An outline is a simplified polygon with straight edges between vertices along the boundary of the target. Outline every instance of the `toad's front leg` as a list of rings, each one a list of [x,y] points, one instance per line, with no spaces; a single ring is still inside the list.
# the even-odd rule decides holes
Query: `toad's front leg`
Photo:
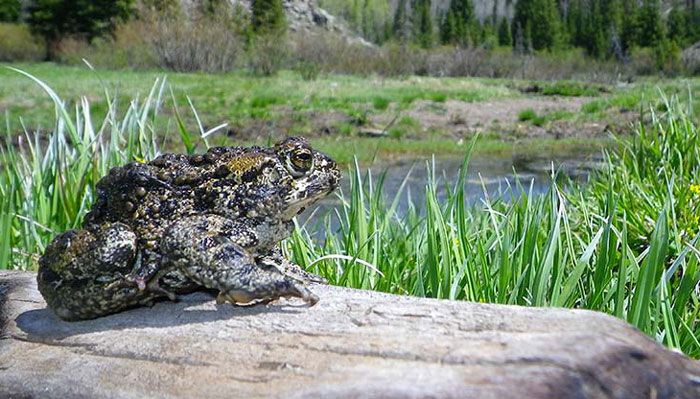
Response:
[[[255,264],[255,257],[243,247],[252,234],[243,223],[230,220],[217,215],[198,215],[185,218],[175,223],[168,228],[161,242],[165,259],[170,267],[174,267],[196,283],[206,287],[219,290],[218,302],[227,301],[234,304],[266,302],[273,301],[281,297],[298,297],[313,306],[319,299],[301,283],[283,274],[278,269]]]
[[[296,280],[309,283],[328,284],[328,280],[322,277],[305,270],[300,266],[292,262],[285,258],[279,245],[276,245],[269,251],[259,258],[257,262],[259,264],[264,264],[279,269],[284,274]]]

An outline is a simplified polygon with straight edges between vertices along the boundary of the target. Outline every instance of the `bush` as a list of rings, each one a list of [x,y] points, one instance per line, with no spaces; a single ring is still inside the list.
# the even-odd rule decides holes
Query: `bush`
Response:
[[[316,80],[320,74],[321,70],[321,66],[316,63],[305,61],[301,61],[296,64],[295,70],[299,73],[303,80],[309,81]]]
[[[265,36],[258,36],[253,39],[249,52],[249,65],[251,69],[255,74],[263,76],[271,76],[277,73],[283,66],[289,57],[288,47],[285,38],[281,36],[276,36],[269,35]]]
[[[578,82],[566,81],[558,81],[551,84],[545,85],[542,90],[543,95],[573,96],[595,96],[599,94],[602,88],[592,86],[588,84]]]
[[[521,111],[518,116],[518,120],[520,121],[524,121],[533,120],[537,118],[537,113],[532,109],[528,109]]]
[[[46,55],[46,49],[42,40],[31,33],[27,26],[22,24],[0,23],[0,62],[38,61],[43,60]]]
[[[374,108],[377,110],[385,110],[387,109],[391,102],[389,99],[385,98],[386,97],[377,96],[372,99],[372,103]]]
[[[161,67],[180,72],[201,71],[212,73],[227,72],[240,66],[244,53],[244,45],[241,35],[233,24],[238,19],[236,14],[231,15],[225,12],[221,12],[204,17],[190,19],[178,13],[150,17],[151,22],[144,26],[146,40],[151,45]]]
[[[404,45],[390,42],[383,47],[373,47],[361,42],[354,42],[342,37],[324,32],[324,34],[311,33],[297,34],[291,36],[291,47],[295,63],[313,63],[319,65],[319,71],[326,73],[343,73],[359,75],[377,74],[383,76],[399,76],[420,73],[425,70],[421,57],[421,52]]]
[[[93,44],[89,44],[83,39],[72,38],[64,39],[59,43],[56,56],[58,61],[67,64],[82,64],[82,59],[86,59],[93,65],[97,67],[119,69],[125,68],[140,69],[157,68],[160,64],[156,54],[144,33],[147,29],[147,22],[140,20],[134,20],[118,26],[113,37],[101,38],[95,40]]]
[[[209,73],[226,72],[242,66],[245,56],[243,32],[246,28],[241,25],[239,11],[235,8],[219,8],[216,13],[187,16],[177,9],[158,12],[146,9],[141,12],[141,17],[117,26],[113,36],[96,39],[90,46],[85,40],[71,38],[62,40],[58,46],[57,57],[60,62],[72,64],[79,63],[83,57],[96,66],[108,68],[122,68],[145,69],[158,67],[180,72],[202,71]]]
[[[656,70],[655,57],[652,49],[646,48],[635,48],[630,51],[631,55],[630,67],[635,75],[650,75],[654,74]]]

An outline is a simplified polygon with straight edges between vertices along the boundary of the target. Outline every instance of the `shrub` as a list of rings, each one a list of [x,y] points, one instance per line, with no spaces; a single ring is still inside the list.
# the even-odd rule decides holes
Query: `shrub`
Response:
[[[254,37],[251,45],[249,55],[249,65],[251,69],[255,74],[263,76],[271,76],[277,73],[283,66],[289,57],[288,48],[285,38],[268,35]]]
[[[597,96],[601,91],[599,87],[592,86],[588,84],[578,82],[566,81],[559,81],[546,85],[542,90],[543,95],[575,96]]]
[[[581,107],[581,111],[585,113],[590,114],[596,113],[602,110],[604,105],[602,101],[598,100],[594,101],[592,101],[585,104]]]
[[[418,127],[420,126],[420,122],[416,119],[412,117],[408,116],[403,116],[398,122],[398,124],[403,126],[410,127]]]
[[[44,59],[46,54],[46,50],[42,40],[32,34],[26,25],[6,23],[0,23],[0,62],[37,61]]]
[[[116,28],[113,36],[95,39],[91,45],[84,40],[75,38],[64,39],[58,44],[57,59],[61,62],[72,64],[79,63],[83,57],[96,66],[111,68],[124,68],[143,69],[159,67],[180,72],[201,71],[211,73],[226,72],[242,66],[245,53],[244,49],[243,34],[239,22],[240,16],[236,8],[222,8],[220,12],[204,15],[193,15],[188,17],[178,10],[156,12],[143,9],[140,18],[123,23]]]
[[[439,92],[441,93],[434,93],[430,95],[430,100],[434,102],[441,103],[442,103],[446,102],[447,98],[447,95],[444,93]]]
[[[161,67],[181,72],[196,71],[202,71],[211,73],[226,72],[239,67],[244,53],[243,39],[237,30],[233,29],[237,16],[234,11],[222,12],[198,18],[190,19],[178,13],[161,16],[152,16],[147,19],[144,32],[147,42],[151,45]]]
[[[546,118],[543,116],[537,116],[531,120],[532,124],[535,126],[536,126],[540,127],[544,125],[546,121]]]
[[[316,63],[305,61],[301,61],[296,64],[295,70],[299,73],[303,80],[309,81],[316,80],[320,74],[321,70],[321,66]]]
[[[389,129],[388,133],[389,137],[391,137],[395,139],[400,139],[404,137],[405,135],[405,130],[401,128],[397,127],[393,127]]]
[[[526,121],[533,120],[537,117],[537,113],[532,109],[528,109],[521,111],[518,116],[518,120],[521,121]]]
[[[145,33],[148,28],[147,22],[142,20],[133,20],[127,23],[120,25],[116,28],[114,36],[96,39],[91,45],[84,40],[75,38],[64,39],[59,43],[56,57],[59,62],[70,64],[82,64],[82,59],[86,59],[93,65],[97,67],[123,69],[121,68],[142,69],[155,68],[160,66],[156,52],[147,40]]]
[[[381,97],[377,96],[379,97],[374,97],[372,100],[373,107],[378,110],[386,110],[390,104],[391,102],[390,100],[384,97]]]
[[[281,104],[285,102],[283,98],[276,96],[264,95],[260,95],[251,99],[250,106],[253,108],[266,108],[270,106],[270,105]]]

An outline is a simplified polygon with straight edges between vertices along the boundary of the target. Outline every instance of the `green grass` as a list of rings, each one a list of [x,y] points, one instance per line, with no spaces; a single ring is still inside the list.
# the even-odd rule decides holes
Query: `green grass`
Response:
[[[619,142],[617,151],[608,155],[604,169],[592,176],[589,185],[561,184],[556,175],[547,194],[514,196],[507,201],[487,198],[481,205],[465,205],[466,172],[471,154],[486,151],[504,151],[503,144],[483,140],[458,147],[442,139],[433,142],[435,152],[447,151],[446,143],[466,156],[460,176],[454,181],[439,181],[431,164],[423,202],[410,201],[406,213],[397,213],[398,199],[405,194],[401,188],[386,201],[383,195],[384,176],[373,180],[357,166],[350,169],[351,191],[339,195],[340,210],[321,219],[325,227],[320,240],[312,238],[315,226],[299,226],[283,246],[293,260],[306,267],[322,255],[341,254],[373,264],[381,274],[353,261],[324,260],[309,267],[328,278],[332,284],[410,295],[532,306],[559,306],[599,310],[627,320],[661,343],[700,359],[700,299],[696,288],[700,279],[697,210],[700,206],[700,157],[698,124],[692,115],[693,99],[681,102],[663,98],[665,112],[648,114],[649,123],[638,126],[634,139]],[[104,102],[108,104],[104,119],[97,119],[88,99],[68,108],[48,86],[39,86],[48,93],[54,112],[50,135],[25,130],[16,141],[10,140],[10,128],[0,149],[0,264],[7,268],[32,269],[50,239],[59,232],[77,227],[95,199],[95,183],[113,166],[155,157],[164,138],[155,134],[164,118],[158,113],[169,96],[166,83],[156,82],[142,98],[127,102],[124,111],[119,113],[121,101],[106,92]],[[187,129],[179,114],[196,110],[190,106],[167,118],[182,151],[191,152],[208,145],[204,127],[194,132]],[[379,150],[362,141],[343,141],[344,152],[333,157],[364,156]],[[374,141],[388,147],[414,145],[427,149],[430,139],[414,142],[389,138]],[[312,142],[316,148],[337,147],[329,138]],[[447,188],[447,200],[438,200],[437,185]],[[523,144],[512,143],[508,151],[519,149]]]
[[[342,254],[369,262],[382,274],[376,273],[363,265],[345,261],[325,261],[313,265],[312,270],[325,276],[333,284],[410,295],[532,306],[560,306],[599,310],[625,319],[668,347],[680,350],[696,358],[700,358],[700,299],[696,288],[700,280],[697,209],[700,204],[700,154],[698,126],[686,104],[667,100],[667,113],[662,117],[653,114],[651,126],[639,125],[632,141],[620,141],[617,153],[609,154],[603,170],[594,174],[589,185],[581,186],[569,182],[565,191],[554,178],[549,192],[542,196],[527,195],[507,201],[487,200],[486,204],[472,207],[465,206],[463,188],[471,150],[467,154],[460,177],[454,182],[438,182],[430,164],[424,203],[412,203],[406,214],[397,214],[396,208],[401,191],[387,201],[383,197],[383,176],[373,182],[357,168],[351,169],[351,192],[340,196],[341,210],[324,219],[325,234],[321,242],[311,239],[313,226],[299,226],[287,245],[288,252],[303,266],[328,253]],[[447,185],[448,199],[442,202],[436,199],[437,184]],[[340,225],[339,231],[332,232],[332,225]]]
[[[329,112],[338,112],[348,115],[358,108],[381,114],[388,110],[391,102],[405,108],[416,100],[453,99],[474,102],[520,96],[518,91],[484,79],[431,78],[383,79],[376,84],[366,78],[343,75],[323,75],[314,80],[305,80],[295,71],[284,71],[276,76],[265,78],[251,75],[243,70],[226,74],[210,75],[199,73],[168,73],[167,80],[173,89],[174,100],[183,108],[181,117],[188,129],[197,129],[197,123],[187,107],[190,100],[196,109],[203,126],[213,126],[227,121],[233,125],[245,126],[257,120],[280,122],[283,127],[289,126],[289,111],[309,114]],[[85,67],[75,67],[44,63],[28,64],[0,64],[0,122],[14,132],[22,132],[19,117],[30,130],[51,128],[54,122],[52,116],[53,104],[35,84],[17,73],[2,67],[4,65],[16,67],[38,77],[52,87],[70,107],[80,103],[82,96],[89,100],[93,117],[101,121],[107,114],[109,107],[104,97],[104,89],[108,90],[112,98],[124,108],[132,99],[146,96],[154,80],[163,77],[163,71],[102,70],[93,73]],[[175,111],[169,103],[164,104],[158,116],[160,126],[165,127]]]
[[[574,96],[572,97],[585,96],[599,96],[603,90],[603,86],[598,86],[586,83],[571,81],[558,81],[553,83],[545,84],[542,90],[542,95]]]
[[[573,112],[562,110],[557,110],[547,113],[543,115],[539,115],[532,109],[529,108],[522,111],[518,114],[518,120],[522,122],[529,121],[535,126],[541,127],[548,122],[565,119],[573,119],[577,116]]]
[[[373,106],[376,110],[380,110],[381,111],[386,110],[391,103],[392,102],[388,99],[384,97],[374,97],[372,101]]]
[[[521,111],[518,115],[518,120],[521,121],[528,121],[533,120],[537,117],[537,113],[533,110],[528,108],[528,109]]]

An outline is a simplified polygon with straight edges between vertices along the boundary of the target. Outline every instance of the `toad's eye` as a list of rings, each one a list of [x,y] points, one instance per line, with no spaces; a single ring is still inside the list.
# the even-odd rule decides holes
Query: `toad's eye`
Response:
[[[291,172],[296,176],[302,175],[307,172],[312,168],[313,164],[313,160],[312,155],[310,151],[305,149],[301,149],[292,153],[289,158],[288,163]]]

